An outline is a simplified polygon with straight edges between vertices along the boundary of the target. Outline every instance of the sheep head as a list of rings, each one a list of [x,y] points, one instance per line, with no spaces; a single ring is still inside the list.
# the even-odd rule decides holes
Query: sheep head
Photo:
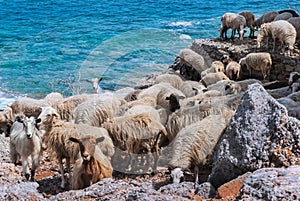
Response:
[[[298,80],[299,78],[300,80],[300,74],[297,72],[291,72],[289,78],[288,82],[289,86],[289,89],[291,89],[292,84]]]
[[[184,97],[183,96],[179,96],[172,93],[170,96],[166,97],[166,100],[169,100],[169,108],[171,112],[175,112],[178,109],[180,109],[180,105],[179,101],[180,99],[184,99]]]
[[[31,139],[32,137],[36,132],[36,124],[40,121],[36,121],[34,117],[29,117],[31,118],[25,117],[25,119],[23,119],[19,117],[17,117],[16,120],[17,121],[23,124],[26,135],[28,139]]]
[[[173,179],[173,183],[177,184],[180,183],[181,178],[185,177],[184,176],[183,171],[182,172],[181,168],[175,168],[175,169],[171,171],[171,176]]]
[[[94,93],[98,93],[100,89],[99,83],[101,82],[103,78],[94,78],[90,79],[87,79],[86,81],[91,83],[92,85],[92,86]]]
[[[70,137],[69,140],[75,143],[77,143],[79,144],[81,156],[83,160],[83,163],[88,163],[94,155],[95,151],[95,145],[101,142],[106,138],[102,137],[96,139],[92,136],[88,135],[86,136],[80,138],[76,137]]]

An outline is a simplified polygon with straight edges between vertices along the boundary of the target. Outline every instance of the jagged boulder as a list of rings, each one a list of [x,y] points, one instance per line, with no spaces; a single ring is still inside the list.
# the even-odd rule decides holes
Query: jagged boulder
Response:
[[[242,99],[224,134],[218,143],[214,157],[212,172],[209,177],[209,181],[216,187],[217,187],[249,171],[251,172],[261,168],[270,167],[277,167],[290,166],[296,164],[300,156],[300,121],[292,117],[289,117],[287,109],[268,94],[262,86],[258,84],[251,84]]]
[[[267,200],[271,201],[284,200],[300,200],[300,182],[299,178],[300,172],[300,166],[294,166],[283,169],[281,168],[266,168],[260,169],[256,171],[244,181],[244,184],[241,190],[239,195],[236,200]]]

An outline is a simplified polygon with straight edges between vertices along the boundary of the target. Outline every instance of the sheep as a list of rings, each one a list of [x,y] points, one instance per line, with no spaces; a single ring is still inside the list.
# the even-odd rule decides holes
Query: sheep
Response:
[[[203,77],[200,82],[206,87],[208,87],[208,86],[217,82],[221,80],[229,80],[229,78],[222,72],[219,72],[215,73],[210,73]]]
[[[208,91],[215,90],[220,91],[221,93],[221,95],[238,94],[239,93],[243,90],[242,89],[240,85],[234,81],[230,80],[223,80],[207,87]]]
[[[27,181],[31,176],[31,181],[34,181],[35,172],[39,165],[42,148],[42,140],[39,132],[36,126],[37,120],[33,117],[22,119],[18,116],[17,116],[15,121],[12,126],[10,136],[10,157],[12,162],[16,164],[20,158],[22,162],[22,172]],[[29,159],[30,155],[32,160],[32,166],[30,172],[29,163]]]
[[[205,63],[205,61],[203,57],[191,49],[189,48],[185,48],[179,52],[180,63],[183,65],[185,65],[195,69],[199,74],[203,71],[208,68]],[[181,73],[182,75],[182,72]]]
[[[291,72],[289,78],[288,82],[289,88],[292,92],[292,93],[296,92],[298,83],[300,83],[300,73],[296,72]],[[293,86],[294,84],[294,88]]]
[[[246,11],[242,11],[244,12],[240,12],[237,14],[244,16],[244,17],[246,20],[246,26],[249,27],[250,31],[249,37],[252,38],[254,37],[254,28],[255,16],[252,12]]]
[[[222,20],[222,25],[220,29],[220,37],[221,39],[224,38],[224,32],[225,34],[225,39],[227,39],[227,29],[231,28],[232,29],[232,33],[231,37],[233,40],[235,30],[238,29],[239,33],[239,39],[242,40],[243,40],[244,28],[246,24],[246,20],[244,17],[244,16],[232,13],[225,13],[222,17],[221,22]]]
[[[235,81],[239,79],[240,78],[240,74],[241,68],[240,64],[234,61],[232,61],[226,66],[226,70],[225,73],[228,78],[232,80],[236,80]]]
[[[184,81],[183,80],[181,77],[175,74],[162,74],[158,76],[157,76],[155,80],[155,84],[157,84],[163,82],[169,83],[170,85],[177,89],[181,89],[180,88]]]
[[[122,99],[126,100],[124,99],[129,96],[136,91],[135,90],[135,89],[131,87],[124,87],[126,88],[122,88],[115,91],[114,94],[117,98]]]
[[[225,70],[224,65],[221,61],[214,61],[213,63],[212,61],[211,67],[201,72],[201,77],[203,77],[209,73],[219,72],[223,72],[224,74]]]
[[[288,46],[288,50],[287,54],[291,56],[292,51],[293,51],[297,33],[293,25],[288,22],[284,20],[280,20],[272,22],[263,24],[257,35],[257,47],[260,49],[262,40],[266,37],[267,39],[267,48],[268,46],[268,38],[272,36],[273,42],[273,52],[275,51],[275,47],[276,39],[278,39],[280,43],[280,47],[282,52],[284,52],[283,44],[285,44]]]
[[[192,97],[198,94],[202,94],[205,90],[206,92],[206,87],[202,84],[198,82],[194,81],[186,80],[181,86],[180,91],[182,91],[185,96],[188,97]]]
[[[223,114],[224,116],[228,116],[229,119],[233,113],[233,111],[227,106],[226,105],[226,100],[223,99],[219,97],[217,98],[221,101],[216,104],[206,103],[189,107],[183,108],[171,114],[170,114],[166,127],[166,129],[168,133],[168,140],[171,141],[175,138],[178,132],[183,128],[191,124],[201,120],[210,115],[217,114]]]
[[[194,174],[195,178],[195,185],[198,184],[198,179],[199,167],[212,163],[212,159],[215,147],[219,139],[223,133],[227,126],[228,120],[225,116],[221,115],[211,115],[198,122],[190,125],[182,129],[178,134],[172,143],[171,158],[169,162],[169,166],[171,169],[178,168],[185,170],[189,168],[193,165],[195,166],[195,170]],[[172,175],[174,183],[177,183],[181,180],[178,178],[184,174],[178,174],[179,170],[175,170]]]
[[[155,119],[160,121],[160,116],[158,111],[154,108],[150,106],[144,105],[137,105],[133,107],[126,111],[127,112],[123,115],[138,115],[143,113],[147,113],[149,114]]]
[[[74,110],[73,117],[74,115],[74,122],[78,124],[79,123],[84,123],[93,126],[101,126],[104,121],[108,118],[110,118],[114,116],[117,112],[120,106],[124,103],[123,101],[118,99],[113,96],[102,96],[95,99],[90,99],[78,105]]]
[[[283,20],[287,20],[292,17],[294,16],[289,12],[284,12],[279,14],[274,18],[273,22],[274,21]]]
[[[89,135],[79,138],[77,136],[68,138],[73,142],[78,144],[80,148],[80,152],[81,156],[80,160],[76,161],[74,169],[73,174],[71,185],[74,190],[85,188],[97,182],[104,178],[111,178],[113,169],[112,168],[109,160],[102,154],[100,150],[97,150],[98,145],[97,144],[104,140],[104,137],[98,138],[97,139],[92,136]]]
[[[260,70],[263,76],[264,81],[267,77],[269,80],[271,65],[272,67],[272,61],[271,56],[269,53],[265,52],[261,52],[259,53],[250,53],[246,55],[246,57],[240,59],[239,63],[241,67],[245,65],[250,74],[250,78],[252,74],[252,70]]]
[[[148,96],[155,98],[157,102],[157,106],[158,105],[166,109],[173,111],[180,108],[179,101],[179,99],[183,99],[185,96],[181,91],[171,86],[170,84],[166,83],[158,83],[160,84],[156,84],[144,90],[138,95],[138,99],[141,99]]]
[[[153,171],[156,172],[157,168],[157,164],[159,147],[159,143],[161,139],[165,137],[167,133],[164,127],[158,120],[153,118],[150,114],[145,113],[137,115],[128,115],[119,117],[115,117],[106,121],[102,126],[107,130],[109,134],[112,139],[115,146],[119,150],[124,151],[128,153],[130,158],[130,162],[134,162],[132,157],[137,156],[135,154],[139,154],[143,153],[148,154],[153,153],[154,158]],[[148,161],[148,165],[150,165],[149,160]],[[145,168],[149,168],[146,165]]]
[[[43,99],[39,100],[35,99],[26,97],[23,97],[16,99],[14,102],[7,106],[10,107],[12,109],[13,115],[15,115],[24,114],[24,115],[29,117],[32,116],[36,118],[38,117],[41,111],[41,107],[51,106]]]
[[[99,85],[103,78],[92,78],[90,79],[86,79],[86,81],[92,84],[93,91],[95,94],[99,94],[104,92],[103,90]]]
[[[12,114],[12,109],[8,107],[7,109],[3,110],[0,111],[0,133],[4,133],[5,137],[8,137],[9,136],[11,127],[14,121],[13,112]]]
[[[52,106],[61,101],[64,99],[63,95],[57,92],[53,92],[48,94],[44,97],[44,99],[50,106]]]
[[[275,11],[271,11],[271,12],[264,13],[261,17],[256,20],[255,19],[254,26],[257,27],[261,27],[262,24],[272,22],[278,14],[279,13]]]
[[[298,41],[300,38],[300,17],[291,17],[293,18],[289,18],[287,21],[294,26],[295,29],[297,33],[296,38]]]

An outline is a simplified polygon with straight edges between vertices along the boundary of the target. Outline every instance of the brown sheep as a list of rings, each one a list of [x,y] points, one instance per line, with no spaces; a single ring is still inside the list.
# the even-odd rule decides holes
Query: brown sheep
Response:
[[[98,152],[102,152],[97,149],[97,144],[103,141],[105,137],[101,137],[96,139],[92,136],[88,135],[80,138],[76,137],[70,137],[69,140],[79,145],[80,149],[81,158],[76,162],[72,179],[72,189],[80,189],[85,188],[99,181],[104,178],[112,178],[112,171],[113,171],[109,161],[105,158],[104,154]],[[105,165],[102,161],[107,161],[105,162],[110,164]],[[98,156],[102,156],[99,159]]]

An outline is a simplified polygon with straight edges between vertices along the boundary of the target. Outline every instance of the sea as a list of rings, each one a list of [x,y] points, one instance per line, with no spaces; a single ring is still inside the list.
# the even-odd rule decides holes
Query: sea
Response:
[[[252,12],[258,17],[269,11],[277,11],[285,9],[300,11],[300,0],[275,0],[271,1],[255,0],[159,0],[45,0],[0,0],[0,109],[19,97],[25,96],[35,98],[42,98],[50,92],[59,92],[66,96],[81,93],[92,93],[92,85],[85,80],[96,77],[104,78],[100,85],[103,90],[112,91],[125,87],[133,87],[136,82],[148,74],[165,70],[173,63],[180,50],[192,44],[193,40],[201,38],[214,38],[219,37],[219,30],[221,23],[221,16],[227,12],[236,13],[247,10]]]

